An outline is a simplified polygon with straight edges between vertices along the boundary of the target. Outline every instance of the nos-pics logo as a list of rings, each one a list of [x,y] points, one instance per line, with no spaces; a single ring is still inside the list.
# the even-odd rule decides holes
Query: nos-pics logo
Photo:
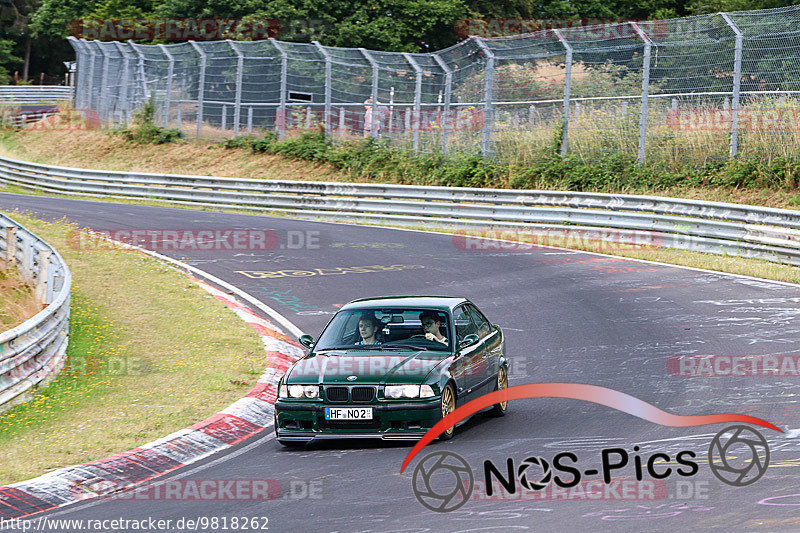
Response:
[[[671,461],[666,453],[655,453],[646,458],[634,454],[632,462],[627,452],[620,447],[603,450],[600,468],[581,471],[576,467],[577,456],[570,452],[562,452],[550,460],[540,457],[526,457],[516,468],[512,459],[508,459],[507,476],[490,461],[484,461],[484,487],[491,492],[493,474],[508,492],[515,493],[518,484],[521,490],[541,491],[553,483],[563,488],[571,487],[580,483],[582,474],[590,475],[601,474],[605,484],[611,484],[614,471],[634,467],[636,479],[641,481],[645,474],[655,479],[663,479],[675,473],[685,477],[696,475],[699,469],[694,459],[697,455],[689,449],[676,454],[676,460],[683,468],[666,467],[655,460]],[[439,451],[427,455],[418,464],[413,472],[412,485],[415,496],[424,507],[435,512],[450,512],[463,506],[472,496],[476,480],[469,464],[461,455],[446,451]],[[739,487],[753,484],[762,477],[769,464],[769,448],[766,439],[757,431],[745,425],[735,425],[724,429],[714,436],[708,450],[708,463],[713,474],[721,481],[729,485]]]

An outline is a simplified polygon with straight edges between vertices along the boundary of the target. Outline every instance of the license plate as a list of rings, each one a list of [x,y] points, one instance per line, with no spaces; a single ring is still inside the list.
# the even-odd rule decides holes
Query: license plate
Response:
[[[363,408],[352,408],[339,407],[335,408],[324,408],[325,420],[372,420],[373,416],[373,411],[371,407]]]

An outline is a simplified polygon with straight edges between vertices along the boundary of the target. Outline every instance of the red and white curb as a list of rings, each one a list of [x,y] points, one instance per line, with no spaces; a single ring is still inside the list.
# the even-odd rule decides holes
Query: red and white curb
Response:
[[[198,423],[157,440],[103,459],[56,470],[33,479],[0,487],[0,519],[14,519],[63,506],[79,501],[109,494],[126,489],[202,459],[252,437],[272,425],[278,381],[292,363],[303,355],[303,349],[288,337],[282,328],[260,316],[228,294],[194,277],[188,277],[230,308],[257,331],[264,344],[267,355],[268,367],[248,394],[225,409]],[[144,252],[162,259],[159,254]],[[170,259],[169,263],[180,263]],[[198,271],[190,266],[189,270]]]

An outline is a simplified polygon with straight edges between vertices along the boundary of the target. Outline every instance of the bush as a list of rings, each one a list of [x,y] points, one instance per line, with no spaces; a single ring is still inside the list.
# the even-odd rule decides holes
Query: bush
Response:
[[[579,191],[627,192],[632,190],[658,192],[676,186],[741,188],[796,189],[800,183],[800,159],[766,159],[751,151],[739,159],[706,163],[702,166],[686,165],[677,169],[662,162],[638,166],[635,155],[612,153],[587,162],[576,155],[560,156],[558,149],[560,129],[554,133],[553,148],[532,164],[510,164],[485,159],[479,155],[459,154],[445,157],[440,154],[412,154],[392,148],[388,141],[369,139],[334,144],[322,133],[305,133],[294,139],[278,141],[274,133],[268,133],[261,137],[240,137],[225,142],[227,148],[242,148],[316,162],[329,164],[350,177],[392,183],[465,187],[504,187],[524,189],[553,189]]]
[[[168,129],[157,126],[154,122],[155,108],[155,104],[152,96],[151,99],[145,102],[142,108],[136,111],[133,118],[132,123],[129,127],[119,129],[114,132],[123,136],[130,141],[143,144],[163,144],[175,142],[182,137],[182,132],[177,129]]]

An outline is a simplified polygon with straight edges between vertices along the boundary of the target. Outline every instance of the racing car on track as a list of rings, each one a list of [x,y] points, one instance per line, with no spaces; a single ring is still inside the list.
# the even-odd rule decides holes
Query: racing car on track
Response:
[[[298,339],[310,352],[290,367],[280,381],[275,406],[275,428],[277,440],[284,445],[302,444],[316,439],[335,438],[373,438],[405,440],[417,440],[438,421],[464,403],[486,393],[507,387],[509,362],[505,354],[503,333],[500,327],[493,324],[467,298],[398,296],[355,300],[343,306],[330,321],[316,342],[309,334]],[[493,406],[490,412],[498,417],[505,414],[508,404],[504,402]],[[453,438],[454,426],[442,433],[441,439]]]

